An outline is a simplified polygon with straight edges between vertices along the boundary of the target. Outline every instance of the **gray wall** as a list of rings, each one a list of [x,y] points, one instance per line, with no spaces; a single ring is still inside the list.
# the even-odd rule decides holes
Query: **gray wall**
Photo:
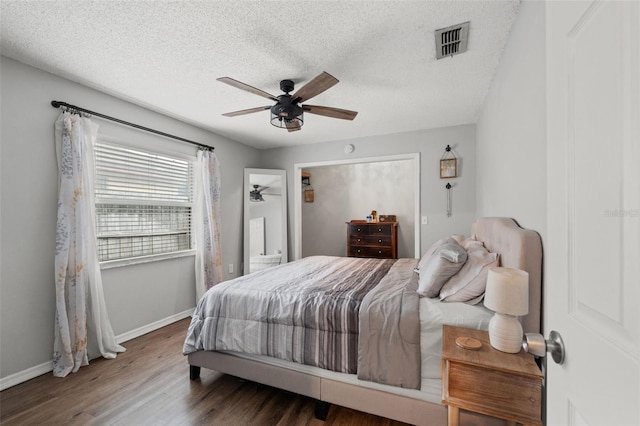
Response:
[[[476,152],[475,141],[475,124],[434,129],[337,141],[266,150],[262,154],[261,167],[285,169],[289,177],[293,176],[294,164],[358,158],[366,158],[409,153],[420,153],[421,173],[420,213],[428,217],[428,224],[420,227],[421,254],[436,240],[455,233],[469,235],[470,227],[476,216],[475,209]],[[459,160],[459,177],[455,179],[439,179],[439,162],[448,143],[453,147]],[[290,258],[293,258],[293,202],[293,179],[288,178],[289,196],[289,210],[288,214]],[[446,191],[445,186],[448,181],[454,186],[452,191],[453,217],[446,217]],[[351,154],[345,154],[343,149],[346,144],[353,144],[356,150]]]
[[[477,184],[476,188],[477,210],[479,216],[505,216],[514,218],[524,227],[538,231],[544,239],[546,231],[546,157],[546,76],[545,41],[545,2],[523,1],[517,19],[512,28],[510,36],[477,125]]]
[[[0,163],[1,191],[0,227],[0,378],[48,363],[52,355],[55,305],[53,271],[57,194],[57,171],[53,132],[54,121],[61,111],[50,106],[50,101],[56,99],[214,146],[221,164],[222,198],[222,245],[226,279],[236,275],[227,273],[226,265],[233,263],[237,272],[242,261],[242,206],[243,168],[259,166],[259,151],[171,118],[158,114],[87,87],[22,64],[1,56],[0,69],[1,109],[2,118]],[[103,270],[106,303],[115,333],[120,335],[191,309],[195,304],[193,256],[176,259]],[[100,134],[150,144],[170,150],[195,153],[195,147],[95,118],[100,127]]]
[[[413,160],[396,160],[391,161],[311,167],[304,169],[312,174],[311,181],[315,196],[314,203],[302,202],[302,256],[320,255],[347,256],[347,227],[345,223],[353,219],[363,220],[373,209],[379,214],[393,214],[397,216],[398,226],[398,257],[414,257],[415,223],[415,173]]]

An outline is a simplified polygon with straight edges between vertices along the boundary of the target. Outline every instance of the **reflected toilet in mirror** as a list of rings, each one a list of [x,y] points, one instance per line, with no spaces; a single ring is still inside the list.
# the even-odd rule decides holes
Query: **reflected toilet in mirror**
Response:
[[[244,274],[255,272],[287,262],[288,258],[287,243],[287,229],[286,214],[287,210],[286,187],[286,174],[285,170],[247,168],[244,172]]]

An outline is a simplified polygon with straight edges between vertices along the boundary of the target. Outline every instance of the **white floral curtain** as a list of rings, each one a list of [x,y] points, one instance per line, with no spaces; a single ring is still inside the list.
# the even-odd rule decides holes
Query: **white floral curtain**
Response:
[[[117,343],[107,314],[97,253],[97,243],[95,231],[95,208],[93,187],[94,165],[93,144],[99,127],[86,118],[63,111],[55,123],[55,135],[59,174],[55,262],[56,308],[53,370],[54,376],[63,377],[87,364],[90,359],[101,355],[106,358],[115,358],[117,352],[124,352],[124,348]]]
[[[195,177],[194,212],[194,228],[196,247],[195,269],[196,281],[196,304],[208,289],[223,280],[222,256],[220,246],[220,167],[215,153],[207,149],[200,149],[197,154]]]

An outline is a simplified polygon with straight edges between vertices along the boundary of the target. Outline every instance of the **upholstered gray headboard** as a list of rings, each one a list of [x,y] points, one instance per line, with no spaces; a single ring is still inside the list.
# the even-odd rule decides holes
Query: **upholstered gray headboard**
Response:
[[[478,240],[482,241],[488,250],[500,254],[500,266],[520,269],[529,273],[529,314],[521,318],[523,327],[525,332],[541,332],[542,292],[542,244],[540,236],[537,232],[521,228],[513,219],[500,217],[481,217],[473,224],[472,231]]]

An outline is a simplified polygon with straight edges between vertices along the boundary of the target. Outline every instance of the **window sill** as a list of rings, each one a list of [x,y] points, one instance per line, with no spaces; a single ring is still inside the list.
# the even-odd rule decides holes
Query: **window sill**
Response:
[[[165,260],[190,256],[195,256],[195,250],[187,250],[176,252],[153,255],[144,256],[100,262],[100,269],[102,270],[120,267],[133,265],[153,262]]]

